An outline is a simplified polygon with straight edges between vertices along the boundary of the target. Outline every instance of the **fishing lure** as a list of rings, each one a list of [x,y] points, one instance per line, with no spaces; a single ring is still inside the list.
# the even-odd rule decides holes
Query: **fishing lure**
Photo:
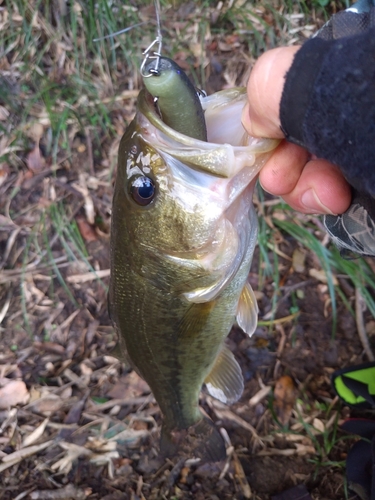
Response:
[[[172,60],[161,55],[162,45],[162,38],[160,16],[160,5],[158,0],[155,0],[155,5],[157,28],[157,35],[155,39],[144,52],[144,59],[141,66],[140,71],[143,78],[144,85],[153,97],[159,113],[164,123],[177,131],[190,137],[198,139],[203,141],[207,141],[207,134],[204,113],[197,90],[191,82],[182,68]],[[157,45],[157,50],[153,51],[154,46]]]
[[[190,137],[198,139],[203,141],[207,141],[207,133],[203,109],[201,102],[196,89],[189,79],[184,71],[173,60],[161,56],[156,59],[149,61],[144,67],[145,74],[143,80],[146,88],[155,99],[163,122],[175,130]]]

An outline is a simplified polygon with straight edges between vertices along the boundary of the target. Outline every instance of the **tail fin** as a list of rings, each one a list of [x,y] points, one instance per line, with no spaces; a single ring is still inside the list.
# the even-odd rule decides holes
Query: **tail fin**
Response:
[[[180,430],[176,429],[171,430],[163,423],[161,431],[161,451],[162,455],[168,457],[176,455],[185,455],[188,457],[195,457],[199,458],[204,462],[214,462],[223,460],[226,456],[226,450],[224,441],[219,431],[211,420],[204,416],[200,421],[187,429]]]

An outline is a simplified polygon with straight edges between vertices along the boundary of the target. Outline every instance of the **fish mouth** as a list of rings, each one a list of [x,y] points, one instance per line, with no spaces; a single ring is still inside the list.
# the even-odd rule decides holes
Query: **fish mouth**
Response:
[[[252,166],[260,155],[264,155],[274,149],[280,140],[249,137],[242,125],[241,120],[242,110],[247,101],[246,88],[235,88],[221,91],[207,97],[200,97],[205,116],[208,138],[207,142],[192,138],[176,131],[164,123],[158,114],[152,97],[144,88],[140,93],[138,99],[138,118],[144,139],[158,149],[167,153],[175,158],[179,159],[192,168],[201,171],[205,171],[217,177],[231,177],[237,173],[245,166]]]
[[[211,269],[217,255],[216,249],[221,248],[222,232],[223,226],[227,226],[230,237],[227,246],[233,244],[235,234],[244,233],[244,220],[249,218],[249,212],[252,206],[252,194],[257,174],[279,141],[252,138],[247,135],[241,123],[242,110],[247,100],[246,89],[228,89],[202,99],[209,140],[207,142],[192,138],[175,131],[163,122],[157,112],[152,96],[145,90],[141,91],[138,98],[137,131],[142,140],[160,155],[166,168],[163,179],[163,199],[178,210],[178,217],[175,209],[169,214],[179,227],[179,241],[175,240],[171,230],[167,239],[157,241],[159,246],[156,250],[173,259],[193,259],[204,263]],[[229,267],[230,254],[225,259]],[[247,242],[237,245],[243,249]]]
[[[138,119],[143,139],[149,144],[162,156],[174,182],[176,195],[181,197],[181,203],[185,204],[186,211],[196,211],[194,202],[189,203],[188,194],[190,189],[204,190],[204,196],[209,196],[214,202],[214,206],[219,207],[221,212],[225,212],[243,193],[254,180],[268,158],[270,153],[278,144],[279,140],[255,138],[248,136],[241,123],[242,110],[247,101],[246,88],[235,88],[222,91],[201,99],[205,117],[208,137],[207,142],[192,138],[175,131],[163,122],[157,112],[152,96],[143,89],[139,96],[139,108]],[[179,184],[181,193],[176,192]]]

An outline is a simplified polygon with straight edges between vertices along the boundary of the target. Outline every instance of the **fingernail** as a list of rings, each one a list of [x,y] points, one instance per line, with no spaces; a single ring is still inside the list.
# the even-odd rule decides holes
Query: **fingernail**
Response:
[[[332,211],[323,204],[318,197],[315,191],[311,188],[304,193],[301,197],[301,202],[304,207],[312,213],[319,214],[328,214],[335,215]]]

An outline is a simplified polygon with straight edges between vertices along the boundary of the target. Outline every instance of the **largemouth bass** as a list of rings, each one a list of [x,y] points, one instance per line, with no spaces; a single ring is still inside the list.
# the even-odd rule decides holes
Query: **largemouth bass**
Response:
[[[252,203],[252,195],[257,174],[278,141],[251,138],[245,133],[240,121],[242,109],[246,101],[245,89],[226,90],[201,99],[208,142],[178,132],[163,122],[155,106],[153,98],[145,88],[139,93],[136,115],[120,142],[117,174],[113,202],[111,240],[111,278],[109,296],[110,314],[127,357],[135,369],[148,383],[162,411],[161,451],[166,456],[180,451],[207,460],[220,460],[226,456],[224,442],[214,423],[199,410],[199,394],[203,383],[211,395],[227,403],[235,402],[242,395],[243,381],[240,367],[224,342],[235,320],[245,332],[252,335],[257,323],[257,304],[247,279],[257,236],[257,222]]]

